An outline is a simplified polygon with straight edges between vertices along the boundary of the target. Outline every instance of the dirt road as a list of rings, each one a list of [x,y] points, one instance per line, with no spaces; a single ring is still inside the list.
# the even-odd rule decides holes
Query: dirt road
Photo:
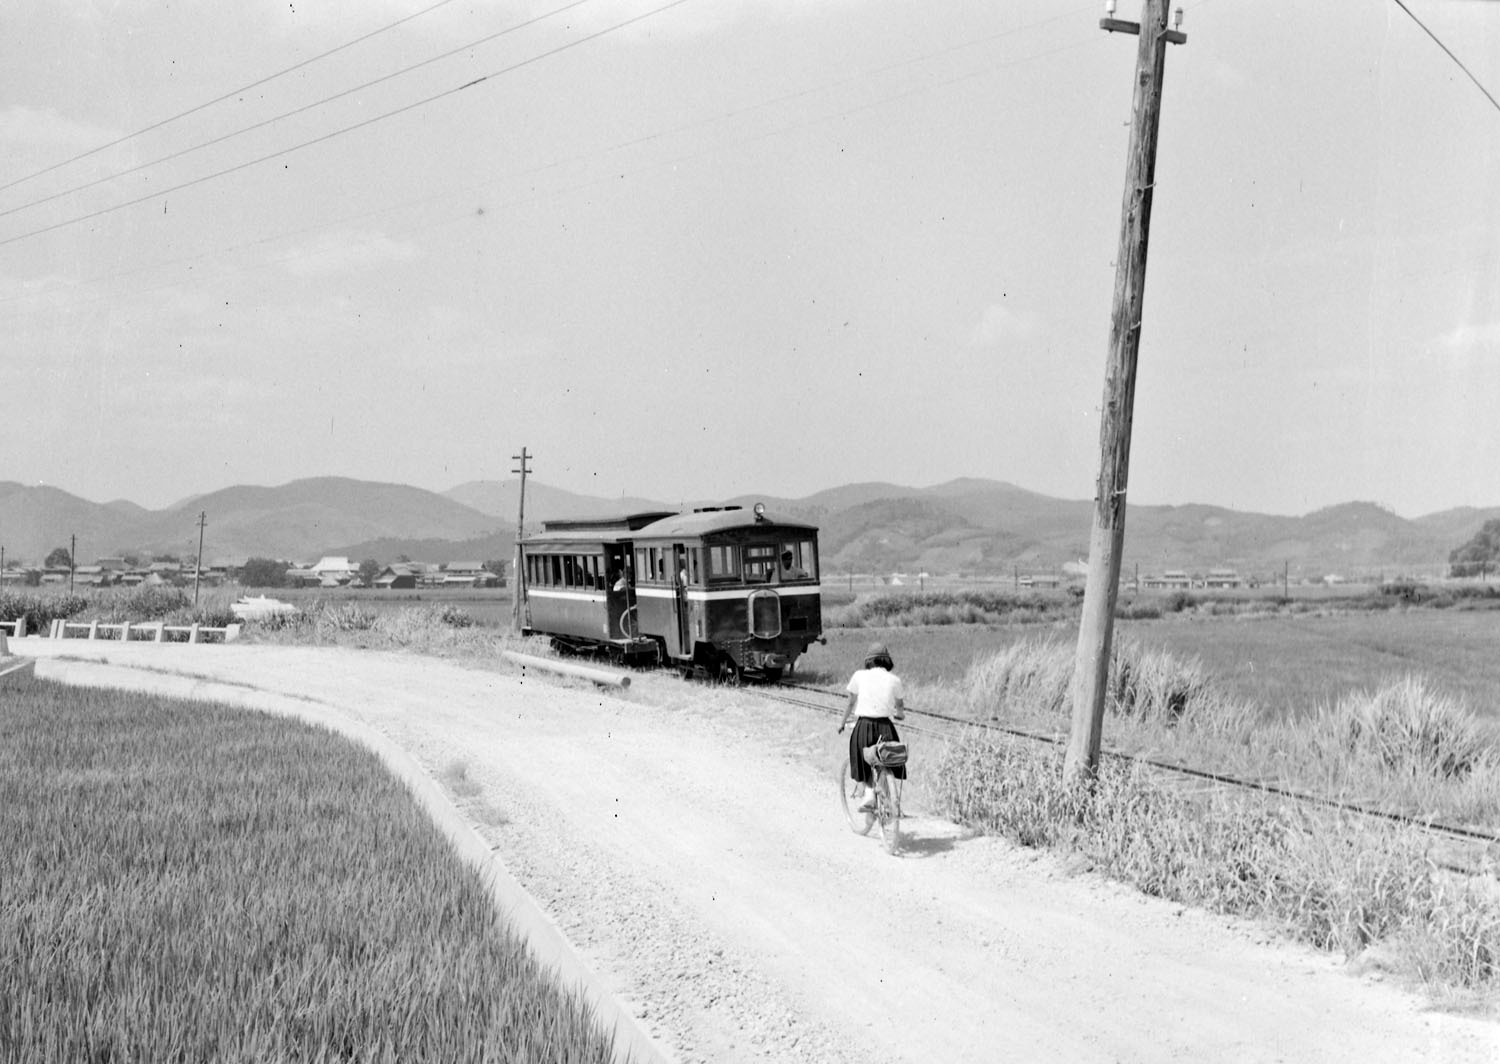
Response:
[[[430,659],[365,651],[243,645],[204,647],[69,643],[68,654],[104,659],[137,687],[187,676],[289,694],[375,728],[412,754],[442,783],[512,871],[635,1016],[680,1061],[1000,1061],[1493,1062],[1500,1059],[1500,1023],[1428,1011],[1422,1000],[1329,957],[1276,941],[1262,929],[1141,896],[1087,875],[1069,875],[1055,859],[964,833],[915,809],[907,851],[895,858],[848,830],[837,809],[831,771],[842,748],[833,720],[660,676],[641,678],[624,696]],[[42,658],[36,674],[66,677],[67,665]]]

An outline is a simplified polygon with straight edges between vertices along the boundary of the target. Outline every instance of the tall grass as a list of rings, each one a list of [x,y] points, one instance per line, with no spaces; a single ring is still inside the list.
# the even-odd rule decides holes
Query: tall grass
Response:
[[[73,618],[88,607],[88,599],[82,596],[58,593],[21,592],[6,590],[0,592],[0,621],[14,621],[25,617],[28,630],[33,633],[46,630],[53,620]]]
[[[438,655],[483,658],[492,657],[498,650],[520,645],[522,639],[505,631],[477,626],[471,613],[452,603],[376,609],[356,602],[336,600],[313,600],[298,612],[253,620],[246,627],[245,636],[256,641],[300,645],[313,644],[413,651]]]
[[[825,608],[825,626],[848,628],[1043,622],[1076,613],[1076,603],[1068,596],[986,589],[879,592],[861,594],[848,604]]]
[[[1452,988],[1488,992],[1500,985],[1500,899],[1491,891],[1444,876],[1428,858],[1418,831],[1378,828],[1346,818],[1313,816],[1291,808],[1217,793],[1195,797],[1161,788],[1141,769],[1106,759],[1093,786],[1069,784],[1063,777],[1061,749],[1022,744],[1010,737],[977,730],[949,746],[932,768],[933,794],[940,813],[979,830],[1006,836],[1025,846],[1066,848],[1085,857],[1097,871],[1131,884],[1149,894],[1236,915],[1269,920],[1300,941],[1353,956],[1376,944],[1386,946],[1386,965],[1444,992]]]
[[[0,1062],[213,1060],[608,1061],[612,1048],[579,999],[554,987],[497,915],[478,873],[458,860],[402,786],[368,752],[323,730],[215,705],[39,684],[0,701]]]
[[[1123,639],[1113,655],[1106,698],[1108,743],[1112,748],[1229,774],[1265,779],[1335,798],[1352,798],[1387,810],[1470,824],[1500,824],[1500,732],[1489,722],[1477,720],[1462,700],[1441,693],[1420,677],[1403,677],[1372,689],[1353,692],[1309,715],[1268,719],[1253,707],[1226,694],[1195,660],[1185,660]],[[969,716],[1054,731],[1066,726],[1075,647],[1055,640],[1031,639],[1010,646],[971,667],[961,694]]]

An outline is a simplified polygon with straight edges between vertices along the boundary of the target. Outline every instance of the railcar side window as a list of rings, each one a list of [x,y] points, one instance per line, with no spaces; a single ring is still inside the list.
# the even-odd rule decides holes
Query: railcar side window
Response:
[[[645,548],[636,548],[635,553],[635,564],[634,568],[636,580],[641,581],[649,580],[651,571],[648,565],[647,552]]]
[[[709,578],[722,579],[737,578],[740,573],[739,556],[737,547],[730,545],[709,547]]]

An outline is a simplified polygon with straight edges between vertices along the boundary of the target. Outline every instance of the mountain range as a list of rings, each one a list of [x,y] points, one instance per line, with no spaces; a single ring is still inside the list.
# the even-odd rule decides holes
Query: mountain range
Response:
[[[308,562],[326,554],[391,561],[399,555],[430,562],[511,557],[520,486],[518,480],[468,482],[441,493],[403,485],[321,476],[274,487],[234,486],[154,511],[124,500],[96,504],[53,487],[0,482],[0,540],[8,560],[39,564],[48,552],[76,540],[80,565],[105,556],[152,554],[196,558],[200,514],[204,516],[204,562],[235,564],[253,556]],[[877,482],[845,485],[802,498],[745,495],[725,500],[606,499],[575,494],[527,479],[525,521],[530,528],[547,519],[708,505],[765,503],[772,514],[818,525],[825,573],[906,571],[991,573],[1040,572],[1076,566],[1087,555],[1092,502],[1052,498],[998,480],[962,479],[922,489]],[[1457,508],[1409,520],[1373,503],[1349,502],[1295,517],[1249,513],[1209,505],[1131,506],[1127,515],[1124,566],[1144,573],[1229,567],[1247,575],[1280,575],[1285,565],[1296,576],[1442,573],[1449,553],[1500,514],[1500,508]]]

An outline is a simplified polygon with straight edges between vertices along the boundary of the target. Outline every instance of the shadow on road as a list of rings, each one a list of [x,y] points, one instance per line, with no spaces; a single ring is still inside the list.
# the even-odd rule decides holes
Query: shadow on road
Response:
[[[900,855],[921,858],[934,856],[952,851],[960,838],[949,835],[926,835],[903,832],[900,844]]]

